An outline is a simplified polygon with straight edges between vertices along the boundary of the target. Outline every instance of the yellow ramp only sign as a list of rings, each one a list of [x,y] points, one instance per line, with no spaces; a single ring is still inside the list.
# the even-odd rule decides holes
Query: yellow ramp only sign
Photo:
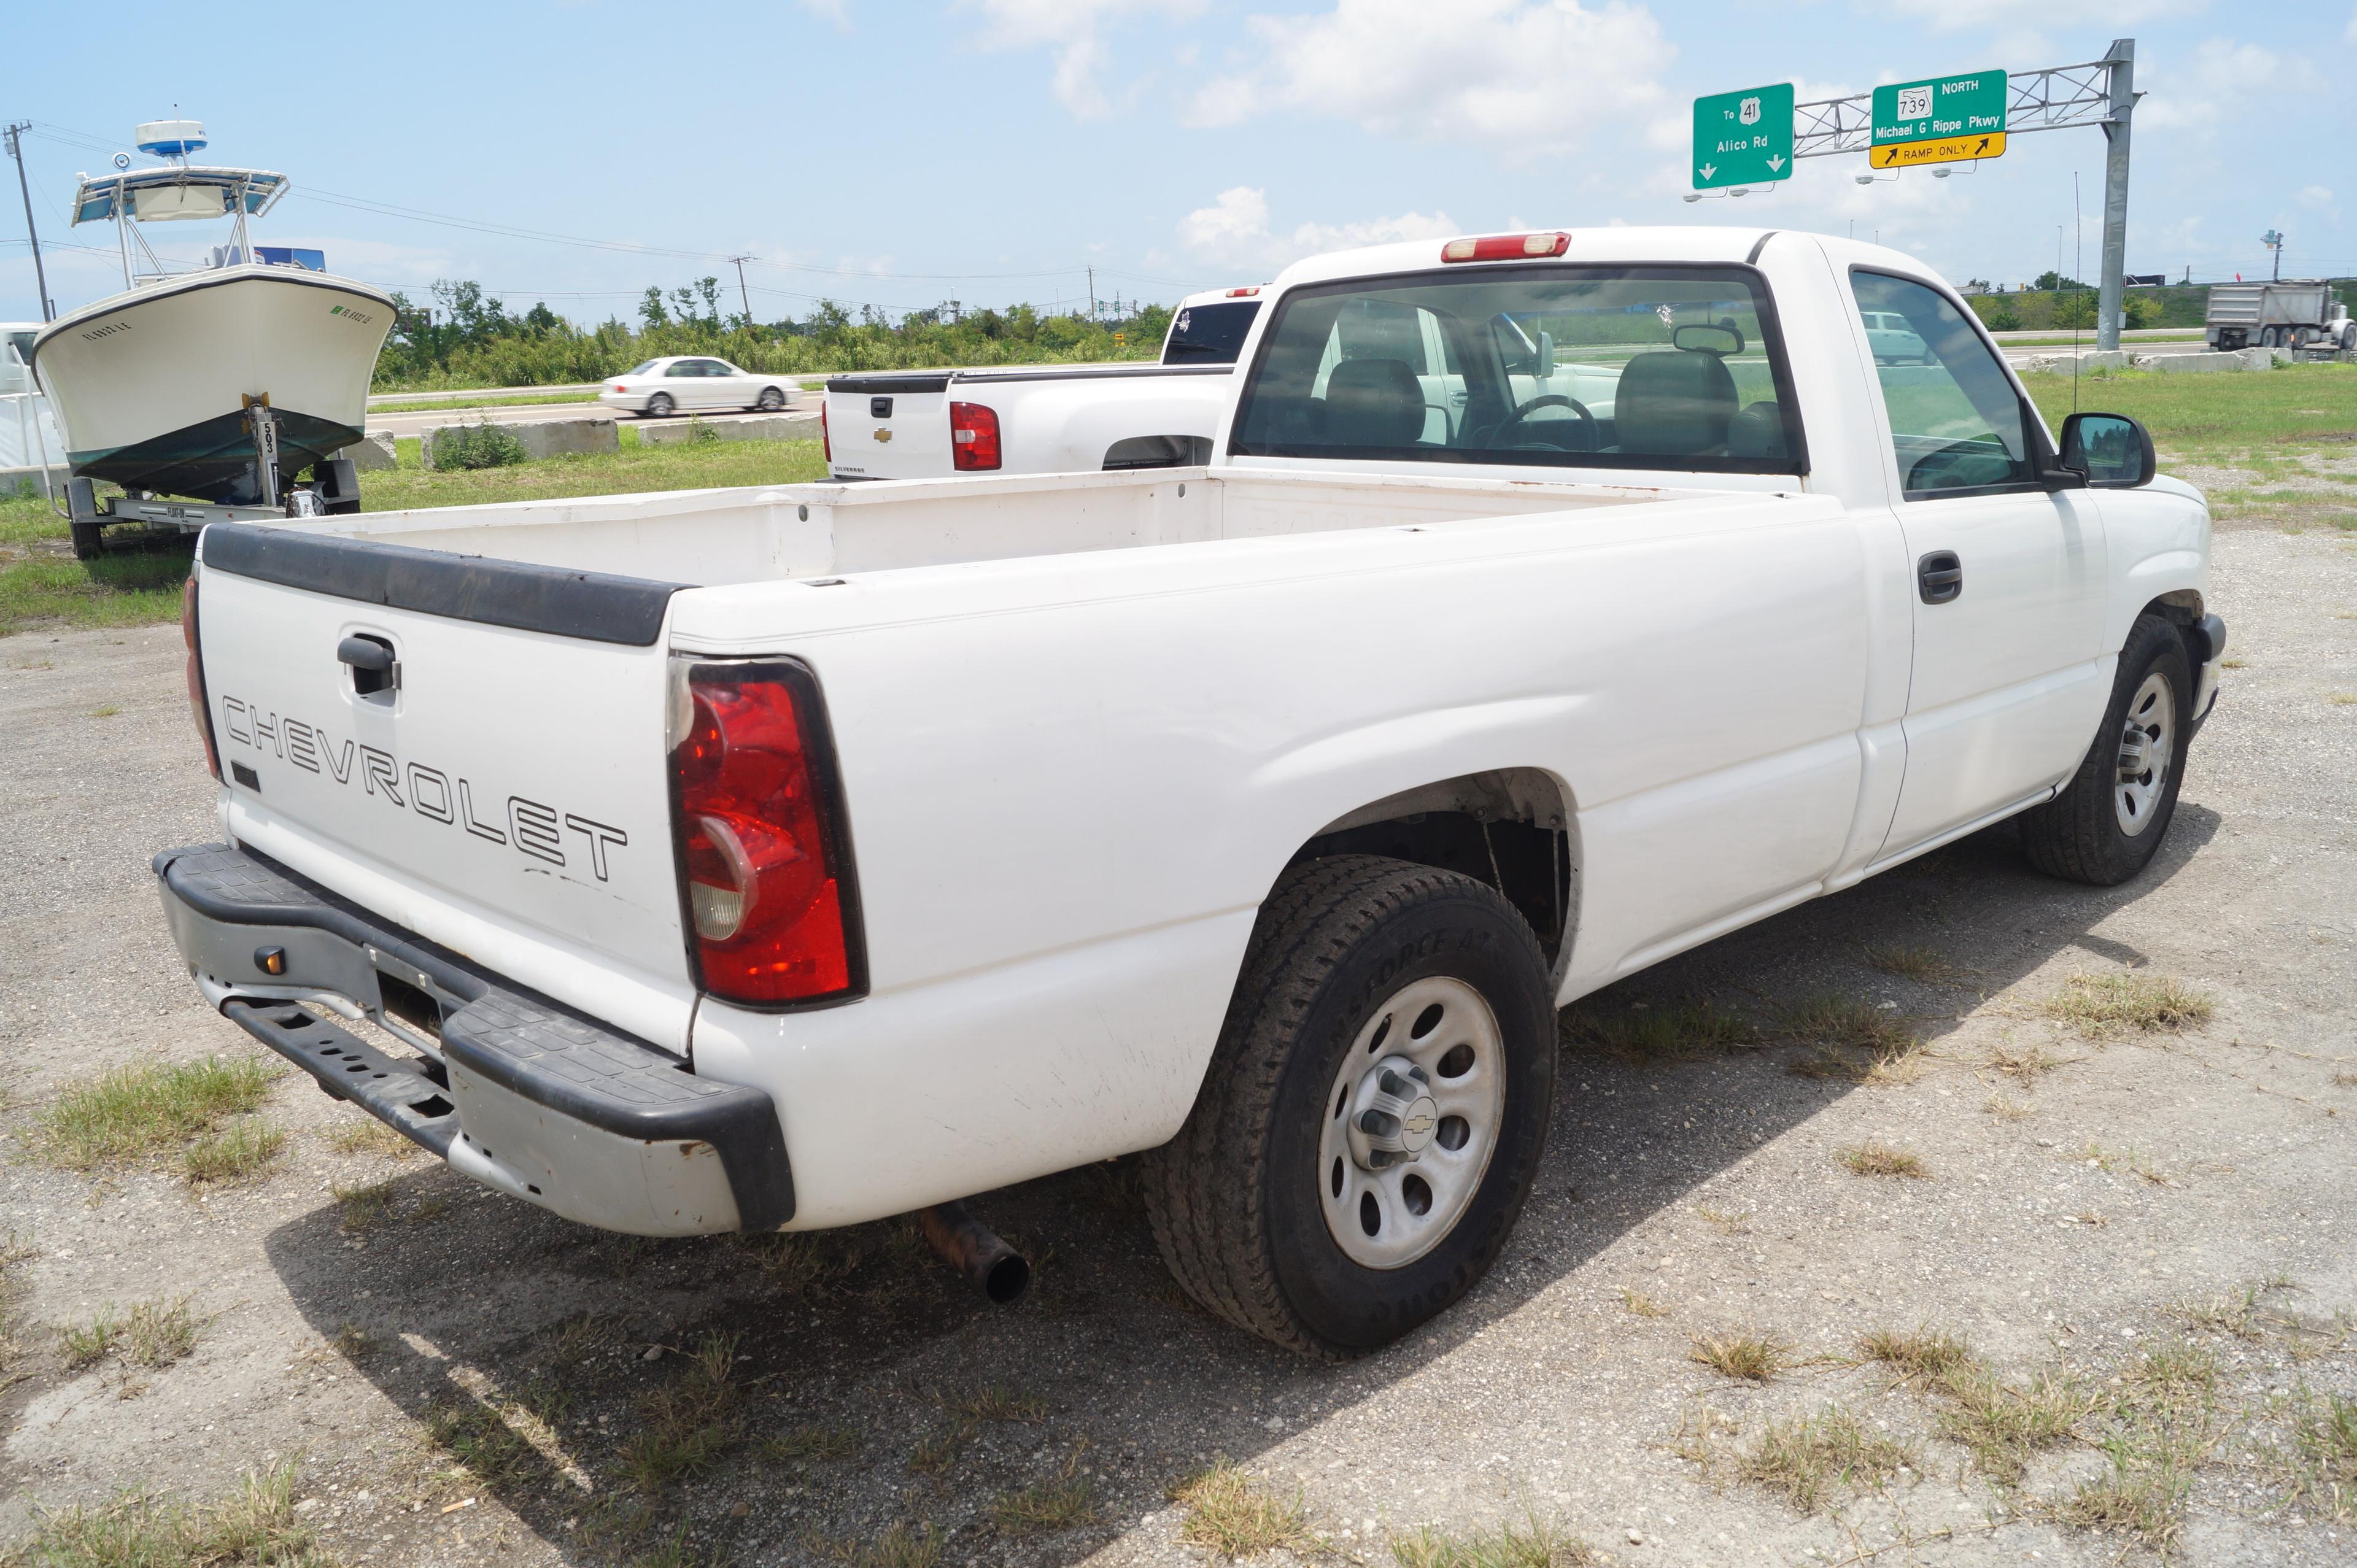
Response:
[[[2007,134],[2001,131],[1986,134],[1890,144],[1871,147],[1870,163],[1875,169],[1899,168],[2002,156],[2006,149]]]

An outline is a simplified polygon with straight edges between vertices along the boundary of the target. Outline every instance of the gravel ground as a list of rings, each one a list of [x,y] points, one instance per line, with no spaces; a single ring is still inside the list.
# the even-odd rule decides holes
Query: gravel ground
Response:
[[[897,1222],[770,1246],[609,1238],[474,1187],[428,1161],[329,1142],[354,1117],[287,1074],[267,1111],[291,1134],[285,1160],[261,1180],[193,1193],[170,1168],[59,1172],[23,1154],[24,1136],[59,1088],[107,1066],[259,1051],[203,1005],[177,965],[145,866],[151,853],[216,832],[182,689],[178,630],[21,635],[0,643],[0,949],[8,1165],[0,1223],[31,1251],[16,1268],[18,1354],[0,1390],[0,1543],[28,1532],[39,1509],[102,1503],[132,1484],[218,1498],[248,1469],[298,1457],[297,1513],[346,1563],[883,1563],[891,1526],[937,1530],[941,1563],[1198,1563],[1169,1485],[1220,1455],[1300,1505],[1315,1554],[1388,1564],[1394,1535],[1427,1521],[1460,1536],[1506,1520],[1549,1519],[1619,1563],[2121,1563],[2152,1552],[2136,1534],[2062,1522],[2063,1505],[2120,1458],[2154,1487],[2169,1552],[2201,1563],[2334,1563],[2357,1556],[2357,1501],[2289,1498],[2280,1457],[2295,1403],[2312,1391],[2355,1395],[2357,1150],[2357,556],[2341,536],[2222,532],[2214,586],[2241,667],[2195,749],[2170,843],[2141,880],[2104,892],[2040,879],[2003,828],[1679,959],[1594,1001],[1604,1013],[1699,996],[1760,1029],[1752,1044],[1693,1063],[1648,1065],[1572,1048],[1544,1176],[1501,1263],[1469,1301],[1392,1351],[1338,1369],[1282,1355],[1189,1310],[1159,1267],[1125,1164],[1099,1166],[976,1200],[1039,1264],[1034,1298],[1001,1311],[970,1298]],[[2069,1376],[2108,1402],[2001,1487],[1952,1438],[1953,1402],[1856,1358],[1862,1333],[1922,1326],[1961,1336],[2006,1380]],[[1908,1468],[1805,1512],[1741,1472],[1773,1424],[1836,1403],[1910,1450]],[[1909,1023],[1927,1047],[1882,1082],[1803,1077],[1772,1026],[1783,1005],[1830,992]],[[2216,1009],[2201,1027],[2090,1038],[2046,1015],[2072,976],[2136,971],[2199,986]],[[164,1368],[67,1368],[58,1332],[102,1308],[188,1295],[199,1326],[193,1354]],[[1690,1359],[1691,1336],[1746,1331],[1781,1341],[1792,1366],[1765,1384],[1727,1380]],[[2160,1413],[2135,1402],[2145,1356],[2185,1345],[2215,1360],[2214,1382]],[[645,1471],[647,1434],[681,1412],[716,1428],[703,1466],[659,1487]],[[1027,1534],[992,1505],[1057,1479],[1086,1484],[1085,1522]],[[1836,1155],[1877,1139],[1921,1157],[1923,1178],[1853,1176]],[[1894,947],[1930,949],[1945,974],[1900,980],[1867,956]],[[2002,1069],[2042,1049],[2052,1070]],[[2225,1297],[2204,1327],[2183,1309]]]

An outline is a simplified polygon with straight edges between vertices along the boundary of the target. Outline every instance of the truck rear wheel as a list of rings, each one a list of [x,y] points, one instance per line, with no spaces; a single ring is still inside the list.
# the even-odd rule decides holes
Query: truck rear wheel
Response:
[[[1166,1263],[1193,1300],[1232,1323],[1291,1348],[1338,1358],[1371,1351],[1414,1329],[1469,1291],[1494,1261],[1535,1178],[1551,1114],[1556,1042],[1546,961],[1528,925],[1493,887],[1459,875],[1385,858],[1354,855],[1320,859],[1288,869],[1263,908],[1222,1033],[1194,1110],[1178,1136],[1145,1160],[1146,1207]]]
[[[2193,689],[2191,663],[2176,626],[2149,613],[2135,621],[2120,656],[2114,693],[2095,740],[2077,772],[2057,798],[2020,816],[2022,841],[2030,863],[2047,874],[2095,886],[2115,886],[2138,874],[2156,854],[2173,817],[2190,731],[2190,708]]]

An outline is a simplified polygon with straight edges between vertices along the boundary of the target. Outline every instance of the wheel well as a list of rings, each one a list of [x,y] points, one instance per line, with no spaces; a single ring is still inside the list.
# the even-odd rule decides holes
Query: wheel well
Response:
[[[1528,921],[1552,961],[1560,961],[1569,932],[1576,928],[1578,862],[1576,831],[1566,791],[1553,775],[1537,768],[1505,768],[1450,778],[1389,796],[1339,817],[1299,846],[1288,864],[1340,854],[1376,854],[1457,872],[1495,886]]]

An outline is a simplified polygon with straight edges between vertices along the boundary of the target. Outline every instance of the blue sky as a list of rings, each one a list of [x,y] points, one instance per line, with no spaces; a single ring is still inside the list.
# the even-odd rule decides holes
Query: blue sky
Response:
[[[1082,299],[1092,263],[1098,295],[1169,300],[1187,289],[1264,279],[1294,256],[1369,242],[1523,227],[1736,221],[1880,237],[1961,279],[2027,280],[2071,247],[2073,173],[2080,177],[2085,274],[2096,270],[2104,136],[2093,128],[2017,137],[2007,157],[1935,181],[1924,171],[1860,188],[1861,157],[1811,159],[1774,195],[1682,204],[1692,97],[1791,79],[1804,101],[1953,70],[2031,69],[2097,59],[2115,35],[2139,42],[2128,270],[2208,277],[2265,274],[2264,230],[2287,233],[2285,274],[2357,271],[2357,165],[2345,140],[2357,82],[2357,10],[2351,0],[1769,0],[1643,4],[1557,0],[722,0],[686,9],[592,0],[495,0],[365,8],[231,4],[110,7],[99,65],[86,14],[60,5],[9,7],[0,115],[38,123],[24,140],[42,239],[106,248],[49,251],[51,292],[65,308],[121,286],[111,231],[63,226],[76,170],[102,168],[137,122],[178,113],[208,123],[215,159],[283,170],[295,187],[256,238],[326,249],[333,270],[416,292],[439,276],[477,279],[518,309],[539,298],[576,320],[630,314],[640,290],[734,271],[714,258],[744,252],[756,317],[803,316],[818,295],[891,308]],[[0,318],[38,315],[16,193],[0,203]],[[220,236],[192,224],[158,248],[194,257]],[[597,247],[485,231],[471,223],[600,242]]]

